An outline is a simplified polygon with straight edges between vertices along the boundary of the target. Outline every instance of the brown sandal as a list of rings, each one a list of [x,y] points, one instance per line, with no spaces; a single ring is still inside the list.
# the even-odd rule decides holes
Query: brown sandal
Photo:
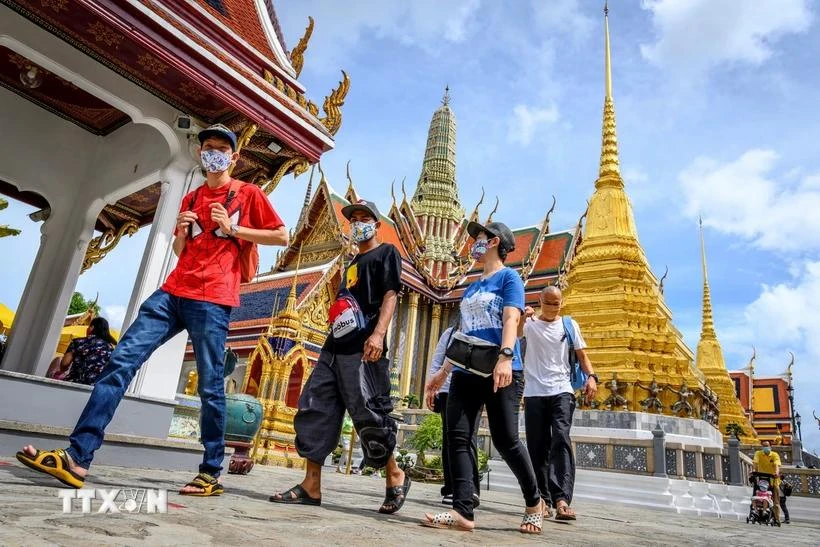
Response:
[[[567,505],[558,505],[556,508],[556,514],[555,519],[565,521],[576,520],[577,518],[576,513]]]

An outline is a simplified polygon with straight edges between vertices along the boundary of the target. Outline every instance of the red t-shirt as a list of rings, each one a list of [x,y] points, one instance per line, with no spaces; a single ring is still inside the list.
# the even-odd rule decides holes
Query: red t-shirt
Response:
[[[175,296],[235,307],[239,305],[240,268],[238,243],[246,245],[251,243],[223,235],[218,224],[211,219],[210,204],[216,202],[226,205],[230,183],[214,189],[204,185],[183,197],[180,211],[194,210],[198,217],[193,226],[175,267],[161,289]],[[242,184],[226,210],[233,223],[249,228],[274,230],[285,225],[273,208],[264,192],[254,184]]]

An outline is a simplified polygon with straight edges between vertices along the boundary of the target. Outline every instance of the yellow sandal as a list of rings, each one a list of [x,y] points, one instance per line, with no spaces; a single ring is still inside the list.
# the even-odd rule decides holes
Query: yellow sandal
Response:
[[[62,449],[45,451],[36,450],[35,455],[32,457],[22,451],[17,451],[16,456],[17,460],[32,469],[49,475],[55,478],[67,486],[78,489],[82,488],[84,484],[84,478],[71,471],[67,453]]]
[[[199,497],[218,496],[224,492],[224,487],[220,484],[216,478],[206,473],[200,472],[193,480],[184,486],[189,487],[201,488],[203,492],[185,492],[181,490],[179,492],[180,495],[195,496]]]

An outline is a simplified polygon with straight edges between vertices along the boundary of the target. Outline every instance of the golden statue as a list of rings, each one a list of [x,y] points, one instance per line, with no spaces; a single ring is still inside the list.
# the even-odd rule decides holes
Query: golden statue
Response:
[[[196,370],[191,370],[188,374],[188,379],[183,392],[187,395],[192,396],[197,393],[198,375]]]

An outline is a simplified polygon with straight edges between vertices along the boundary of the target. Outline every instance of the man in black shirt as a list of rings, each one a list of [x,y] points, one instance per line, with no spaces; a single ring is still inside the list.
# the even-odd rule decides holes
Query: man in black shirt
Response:
[[[318,361],[303,390],[294,421],[297,452],[307,460],[305,479],[299,485],[270,497],[270,501],[278,503],[321,505],[321,468],[325,459],[337,445],[346,408],[350,415],[361,441],[365,464],[377,469],[386,468],[386,497],[378,512],[392,514],[402,507],[410,486],[410,479],[397,465],[394,455],[397,426],[390,414],[393,410],[390,395],[390,371],[385,337],[396,306],[398,293],[400,289],[401,257],[393,245],[379,242],[376,236],[380,223],[378,210],[372,202],[362,200],[343,208],[342,213],[350,222],[351,237],[358,246],[358,254],[345,269],[337,299],[330,311],[331,330],[322,349]]]

